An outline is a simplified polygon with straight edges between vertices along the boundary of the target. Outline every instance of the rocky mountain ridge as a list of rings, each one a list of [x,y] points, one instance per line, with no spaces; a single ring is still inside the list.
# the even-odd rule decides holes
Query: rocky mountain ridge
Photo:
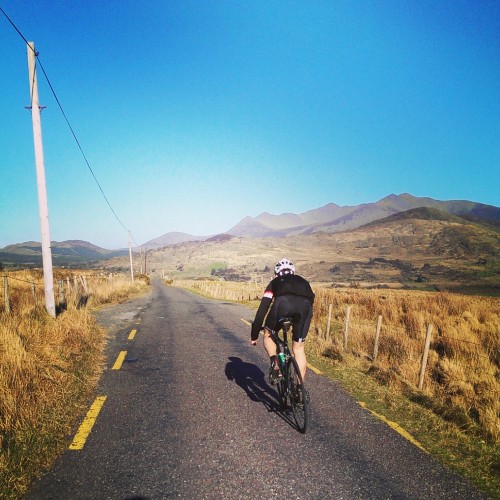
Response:
[[[223,234],[234,236],[256,238],[284,237],[302,234],[312,234],[320,232],[329,233],[335,233],[355,229],[369,223],[409,210],[419,208],[432,208],[451,215],[455,215],[481,222],[488,222],[496,225],[500,225],[500,208],[480,203],[463,200],[441,201],[426,197],[416,197],[407,193],[397,195],[392,194],[374,203],[368,203],[352,206],[340,206],[334,203],[330,203],[322,207],[299,214],[287,213],[276,215],[264,212],[256,217],[247,216]],[[143,244],[143,248],[152,249],[174,244],[190,241],[202,241],[214,236],[197,236],[184,233],[170,232]]]
[[[374,221],[405,211],[417,208],[432,208],[453,215],[473,217],[479,220],[500,223],[500,208],[468,201],[441,201],[430,198],[415,197],[407,193],[399,195],[392,194],[374,203],[370,203],[353,206],[339,206],[332,203],[328,204],[323,207],[297,215],[291,214],[273,215],[264,213],[254,218],[247,217],[227,232],[235,236],[256,237],[272,237],[289,236],[299,234],[310,234],[318,232],[333,233],[357,228]]]
[[[218,276],[239,276],[243,279],[261,279],[266,266],[271,269],[277,257],[288,255],[298,263],[303,273],[313,280],[340,283],[360,282],[409,286],[414,286],[415,282],[440,286],[444,283],[463,286],[478,286],[496,289],[500,286],[500,208],[472,202],[441,202],[427,198],[417,198],[407,194],[387,197],[374,204],[365,204],[354,207],[342,207],[332,204],[301,214],[283,214],[278,216],[264,213],[255,218],[247,217],[240,222],[239,229],[208,237],[194,236],[183,233],[168,233],[143,245],[142,250],[147,250],[148,272],[181,277],[210,277],[215,268]],[[129,266],[128,250],[112,252],[82,241],[52,242],[54,266],[83,267],[99,267],[126,272]],[[29,242],[0,249],[0,267],[41,267],[40,243]],[[423,204],[427,206],[401,210],[416,204]],[[388,213],[386,217],[372,221],[373,217]],[[357,226],[340,232],[339,227],[351,227]],[[144,260],[134,256],[135,263]]]
[[[186,242],[154,250],[148,254],[148,268],[151,273],[176,279],[223,279],[264,282],[272,278],[270,270],[278,258],[285,256],[292,258],[300,274],[315,282],[337,286],[412,288],[427,290],[450,290],[479,293],[498,294],[500,287],[500,228],[490,223],[472,221],[431,208],[422,207],[398,213],[352,230],[333,233],[319,232],[282,237],[266,237],[256,238],[225,235],[196,242]]]

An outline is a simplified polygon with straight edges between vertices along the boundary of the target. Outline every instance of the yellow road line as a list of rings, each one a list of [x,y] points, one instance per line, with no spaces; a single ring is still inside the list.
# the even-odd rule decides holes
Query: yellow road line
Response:
[[[243,322],[247,325],[250,326],[251,324],[250,322],[242,318],[240,318],[242,322]]]
[[[315,373],[319,375],[323,374],[322,373],[319,369],[308,363],[307,366],[310,369]]]
[[[128,340],[133,340],[137,332],[136,328],[135,330],[134,328],[130,333],[128,337]]]
[[[388,419],[384,416],[379,414],[368,408],[364,402],[358,402],[359,405],[367,410],[379,419],[388,425],[397,432],[413,444],[419,448],[426,453],[428,453],[426,449],[412,436],[404,429],[398,424]]]
[[[86,416],[84,420],[80,426],[72,442],[69,447],[70,450],[82,450],[100,411],[106,399],[106,396],[98,396],[95,400],[88,411]]]
[[[121,351],[118,356],[112,368],[114,370],[118,370],[120,369],[125,358],[127,353],[127,351]]]

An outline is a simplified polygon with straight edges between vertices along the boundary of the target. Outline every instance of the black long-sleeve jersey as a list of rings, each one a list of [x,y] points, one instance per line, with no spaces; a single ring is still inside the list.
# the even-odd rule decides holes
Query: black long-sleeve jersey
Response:
[[[275,297],[286,295],[302,296],[313,304],[315,296],[308,281],[296,274],[287,274],[274,278],[267,286],[256,314],[255,319],[252,325],[251,340],[257,340],[265,318],[271,304]]]

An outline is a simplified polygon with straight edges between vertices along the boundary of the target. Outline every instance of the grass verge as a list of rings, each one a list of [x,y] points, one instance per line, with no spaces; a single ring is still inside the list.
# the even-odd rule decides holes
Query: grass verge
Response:
[[[106,303],[119,302],[146,289],[148,281],[136,279],[135,284],[126,279],[114,279],[112,284],[96,279],[92,284],[89,277],[84,302],[78,293],[68,294],[67,299],[56,318],[51,318],[41,306],[33,306],[31,291],[28,287],[25,294],[19,286],[12,301],[13,306],[10,312],[0,310],[0,499],[16,499],[24,497],[32,481],[48,468],[68,445],[68,436],[72,434],[80,418],[86,411],[104,366],[104,352],[106,344],[106,332],[98,326],[92,315],[93,307]]]

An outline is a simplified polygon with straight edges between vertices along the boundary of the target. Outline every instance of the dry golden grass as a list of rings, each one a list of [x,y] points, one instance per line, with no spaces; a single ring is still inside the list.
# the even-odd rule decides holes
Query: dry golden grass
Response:
[[[400,291],[345,291],[317,288],[312,334],[318,353],[328,356],[336,356],[349,362],[370,361],[369,373],[380,382],[400,389],[414,400],[420,400],[437,413],[463,428],[478,430],[495,443],[500,440],[500,299],[449,294]],[[434,325],[427,367],[422,391],[416,391],[428,324]],[[377,360],[373,363],[374,343],[378,315],[383,316]],[[351,307],[348,335],[348,348],[344,351],[343,338],[347,305]],[[330,334],[326,336],[326,328],[329,304],[332,304],[332,323]]]
[[[103,354],[106,340],[104,331],[97,326],[88,306],[121,299],[145,287],[144,280],[137,280],[133,286],[129,279],[116,277],[111,281],[95,275],[86,277],[88,296],[84,291],[81,282],[78,290],[73,286],[73,290],[65,289],[65,303],[57,305],[61,311],[55,320],[45,313],[40,272],[33,271],[9,273],[11,313],[7,313],[3,301],[0,310],[0,480],[2,487],[1,498],[17,498],[22,496],[33,477],[50,464],[56,455],[65,445],[65,436],[69,435],[76,418],[85,410],[89,395],[95,387],[103,365]],[[55,281],[64,279],[67,287],[67,275],[57,272]],[[37,283],[36,307],[31,283]],[[56,301],[60,293],[56,289]]]
[[[192,280],[179,280],[168,280],[167,284],[174,284],[179,287],[184,288],[188,288],[201,294],[210,296],[220,300],[226,300],[244,302],[255,300],[259,300],[262,294],[262,286],[252,282],[247,283],[226,281]]]
[[[315,286],[316,299],[308,346],[315,353],[348,366],[358,366],[380,383],[397,389],[411,399],[431,409],[438,415],[464,429],[476,431],[496,444],[500,439],[500,299],[439,293],[390,290],[364,290],[352,289],[342,290]],[[175,286],[182,286],[219,299],[245,301],[260,299],[262,288],[255,284],[197,281],[174,281]],[[422,391],[417,389],[427,327],[433,324],[433,335]],[[379,314],[382,318],[377,360],[373,361],[376,327]],[[344,332],[347,306],[351,306],[347,349],[344,348]],[[331,305],[330,330],[326,330]]]

